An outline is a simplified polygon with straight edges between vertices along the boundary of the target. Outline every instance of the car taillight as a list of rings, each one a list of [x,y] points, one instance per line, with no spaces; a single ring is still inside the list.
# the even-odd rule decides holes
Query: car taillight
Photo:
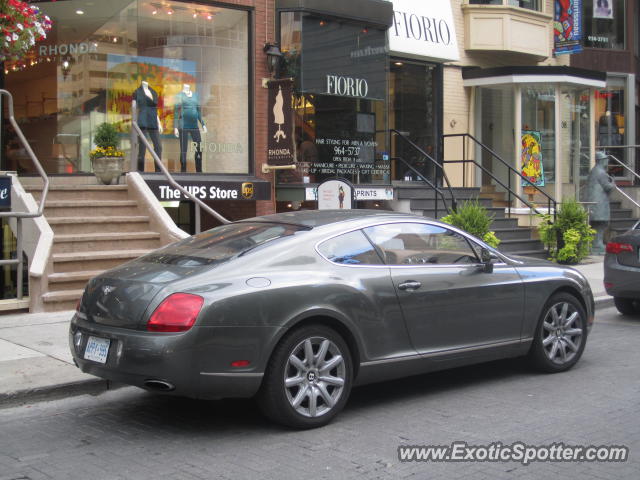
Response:
[[[189,330],[193,325],[202,307],[204,300],[201,296],[183,293],[175,293],[166,298],[156,309],[147,323],[147,330],[155,332],[181,332]]]
[[[633,252],[633,246],[629,244],[614,242],[609,242],[606,246],[606,253],[617,254],[624,252]]]

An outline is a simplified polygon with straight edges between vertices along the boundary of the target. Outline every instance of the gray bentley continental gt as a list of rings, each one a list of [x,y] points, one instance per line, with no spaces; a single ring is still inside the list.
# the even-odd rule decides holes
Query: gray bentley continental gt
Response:
[[[588,282],[578,271],[539,260],[506,256],[464,232],[443,223],[411,215],[377,211],[346,210],[285,213],[249,219],[221,226],[168,246],[97,276],[89,282],[69,329],[70,348],[80,370],[94,375],[159,392],[205,399],[254,396],[268,418],[299,429],[324,425],[343,409],[353,386],[507,357],[528,356],[534,365],[547,372],[568,371],[580,358],[593,322],[594,302]]]

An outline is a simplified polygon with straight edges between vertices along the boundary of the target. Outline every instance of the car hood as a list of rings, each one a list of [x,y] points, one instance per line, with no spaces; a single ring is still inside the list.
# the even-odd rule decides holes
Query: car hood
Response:
[[[146,321],[145,313],[153,300],[168,284],[184,279],[201,272],[210,266],[177,265],[154,262],[152,256],[145,256],[105,272],[94,278],[88,283],[83,296],[80,311],[87,316],[87,320],[106,325],[129,328],[143,328]]]
[[[556,266],[558,265],[548,260],[530,257],[514,255],[507,255],[507,259],[508,258],[518,263],[514,266]],[[516,265],[520,263],[522,265]]]

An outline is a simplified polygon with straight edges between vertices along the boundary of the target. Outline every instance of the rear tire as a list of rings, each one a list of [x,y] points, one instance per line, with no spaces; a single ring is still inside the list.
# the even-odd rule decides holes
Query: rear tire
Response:
[[[533,366],[537,369],[549,373],[555,373],[565,371],[573,367],[580,358],[584,350],[587,338],[587,326],[585,310],[577,298],[570,294],[564,292],[560,292],[551,296],[545,305],[539,321],[528,357]]]
[[[299,429],[309,429],[326,425],[342,410],[350,394],[353,376],[353,366],[350,352],[346,343],[338,333],[327,327],[320,325],[309,325],[294,330],[286,334],[276,347],[268,364],[258,398],[259,407],[267,417],[277,423]]]
[[[616,308],[621,314],[626,315],[636,315],[640,314],[640,301],[633,299],[628,298],[614,297],[614,303]]]

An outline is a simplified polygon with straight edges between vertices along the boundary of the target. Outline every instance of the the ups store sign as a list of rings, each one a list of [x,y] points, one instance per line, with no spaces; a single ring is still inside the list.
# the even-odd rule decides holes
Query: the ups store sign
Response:
[[[179,184],[196,197],[204,201],[211,200],[246,200],[250,201],[259,200],[270,200],[271,196],[271,184],[263,180],[250,178],[243,181],[231,181],[209,180],[197,179],[199,180],[184,180],[176,179]],[[161,201],[189,200],[177,189],[172,186],[165,180],[158,180],[146,179],[147,183],[156,197]]]

